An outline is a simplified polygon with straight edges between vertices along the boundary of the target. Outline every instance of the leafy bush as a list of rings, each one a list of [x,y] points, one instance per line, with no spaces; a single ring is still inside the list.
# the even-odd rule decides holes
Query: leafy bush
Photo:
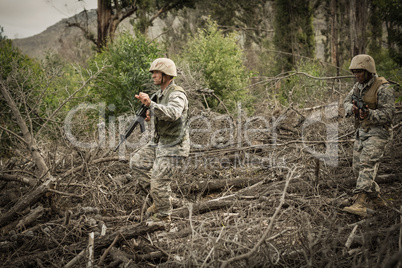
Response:
[[[94,94],[93,101],[106,102],[107,105],[114,104],[116,108],[114,112],[117,114],[128,111],[138,106],[134,102],[134,95],[141,91],[146,92],[150,92],[150,73],[148,72],[151,62],[160,56],[159,50],[155,44],[148,41],[143,35],[139,34],[135,37],[126,33],[119,36],[119,38],[98,54],[91,60],[89,66],[94,71],[105,62],[111,67],[101,74],[94,84],[92,90]]]
[[[251,72],[247,70],[243,63],[243,55],[242,50],[237,44],[236,36],[234,33],[226,36],[218,28],[215,22],[209,20],[206,28],[199,31],[194,37],[190,39],[186,49],[182,53],[182,59],[187,61],[195,72],[199,71],[202,72],[208,87],[213,90],[217,96],[221,99],[230,110],[234,110],[237,102],[242,102],[251,109],[251,96],[249,96],[247,87],[251,76]],[[217,99],[212,97],[207,100],[210,107],[218,107],[219,103]]]
[[[332,72],[327,69],[331,66],[326,67],[318,60],[314,60],[304,59],[297,62],[294,70],[288,73],[288,78],[282,79],[281,86],[278,98],[283,105],[287,105],[291,103],[297,104],[298,106],[303,107],[317,104],[318,103],[327,103],[331,98],[336,97],[339,93],[333,90],[334,80],[321,80],[316,78],[331,76]]]

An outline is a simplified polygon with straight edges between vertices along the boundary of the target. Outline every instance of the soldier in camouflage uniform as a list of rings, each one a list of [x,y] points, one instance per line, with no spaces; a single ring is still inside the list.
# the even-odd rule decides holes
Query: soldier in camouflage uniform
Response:
[[[172,211],[170,182],[174,169],[178,167],[189,154],[190,148],[189,134],[187,126],[188,104],[186,93],[182,88],[174,83],[173,78],[177,76],[177,72],[176,67],[173,61],[167,58],[159,58],[152,63],[149,70],[152,74],[155,85],[159,85],[161,89],[156,92],[156,99],[152,100],[148,94],[141,92],[136,96],[142,103],[150,108],[151,112],[147,114],[147,122],[151,119],[154,126],[154,135],[150,142],[133,155],[130,161],[130,166],[145,171],[143,175],[150,173],[150,176],[143,176],[139,181],[141,186],[147,190],[150,189],[150,194],[153,200],[153,205],[147,209],[147,216],[150,216],[149,221],[157,222],[159,221],[170,222],[170,216]]]
[[[385,146],[392,136],[392,129],[391,125],[393,116],[395,111],[394,102],[394,93],[387,80],[377,75],[374,60],[370,55],[356,55],[352,60],[349,68],[355,76],[357,80],[352,89],[344,100],[344,108],[347,116],[354,114],[355,116],[356,136],[353,151],[353,169],[354,173],[357,178],[356,188],[354,189],[355,199],[352,205],[344,208],[344,211],[361,216],[367,216],[367,202],[371,201],[375,208],[383,208],[387,206],[386,202],[381,198],[379,186],[375,181],[379,166],[379,163],[384,153]],[[353,101],[353,95],[359,97],[363,100],[366,111],[358,108],[357,101]]]

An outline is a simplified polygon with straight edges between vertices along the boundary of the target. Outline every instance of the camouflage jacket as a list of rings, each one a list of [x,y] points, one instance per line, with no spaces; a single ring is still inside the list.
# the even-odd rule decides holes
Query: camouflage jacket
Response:
[[[178,86],[172,81],[170,85],[162,91],[161,89],[156,92],[156,101],[152,101],[150,105],[152,122],[154,131],[153,139],[152,141],[156,147],[156,152],[157,156],[188,156],[190,149],[189,131],[187,126],[188,106],[187,96],[182,88]]]
[[[364,127],[359,123],[359,119],[355,117],[358,132],[362,135],[374,136],[378,136],[384,138],[389,138],[390,134],[390,129],[392,122],[393,116],[395,112],[394,97],[394,93],[392,87],[389,86],[389,84],[382,84],[379,88],[377,92],[377,109],[369,109],[369,114],[366,120],[370,125],[370,127]],[[344,101],[344,108],[347,117],[353,114],[352,109],[353,105],[352,102],[352,97],[353,93],[357,94],[363,98],[370,88],[371,86],[378,77],[376,74],[371,80],[363,84],[355,83],[351,91],[349,92]]]

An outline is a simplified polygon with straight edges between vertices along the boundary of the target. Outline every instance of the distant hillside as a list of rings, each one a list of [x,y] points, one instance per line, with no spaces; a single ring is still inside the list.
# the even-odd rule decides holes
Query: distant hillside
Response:
[[[94,44],[85,38],[81,30],[76,27],[67,27],[67,22],[74,22],[75,20],[86,21],[85,13],[81,13],[76,16],[64,19],[49,27],[45,31],[31,37],[12,40],[14,45],[20,49],[25,54],[34,58],[43,58],[44,52],[49,51],[58,54],[72,62],[84,62],[93,53],[95,48]],[[96,35],[96,10],[90,10],[88,13],[88,28]],[[130,27],[129,20],[125,20],[119,27],[119,31],[132,28]]]
[[[81,13],[76,16],[61,20],[41,33],[31,37],[12,40],[14,45],[20,49],[25,54],[34,58],[42,58],[45,51],[51,51],[61,56],[71,62],[85,63],[89,56],[93,54],[95,50],[94,44],[86,39],[83,35],[82,31],[76,27],[67,27],[67,22],[83,21],[87,21],[85,13]],[[163,41],[169,40],[172,45],[174,50],[181,41],[181,44],[189,32],[195,33],[207,16],[200,16],[200,10],[187,10],[174,15],[170,14],[163,17],[163,20],[159,18],[153,21],[153,25],[147,29],[147,35],[151,40],[156,39]],[[313,23],[315,31],[316,47],[316,56],[320,59],[324,59],[324,46],[323,42],[325,39],[322,32],[326,27],[324,19],[320,16],[314,19]],[[96,9],[88,11],[88,27],[92,33],[96,34],[97,17]],[[132,31],[132,26],[130,23],[130,17],[121,23],[118,28],[118,32],[127,31]],[[247,37],[244,33],[240,33],[240,43],[244,44]],[[264,23],[269,29],[273,29],[270,20],[266,19]],[[260,44],[253,44],[258,47]]]
[[[84,37],[83,32],[76,27],[67,27],[67,22],[83,21],[88,21],[88,28],[96,35],[97,17],[96,9],[88,11],[88,20],[87,20],[85,14],[81,13],[68,19],[64,19],[49,27],[41,33],[30,37],[12,40],[14,45],[20,49],[25,54],[33,58],[43,58],[44,52],[49,51],[60,55],[64,58],[71,62],[77,62],[84,63],[88,57],[94,53],[95,49],[95,45]],[[167,28],[175,30],[182,28],[183,22],[185,18],[169,15],[164,17],[164,21],[159,18],[153,21],[153,25],[147,29],[147,35],[151,40],[156,39],[163,39]],[[130,23],[130,18],[126,18],[123,22],[119,24],[117,32],[132,31],[133,27]]]

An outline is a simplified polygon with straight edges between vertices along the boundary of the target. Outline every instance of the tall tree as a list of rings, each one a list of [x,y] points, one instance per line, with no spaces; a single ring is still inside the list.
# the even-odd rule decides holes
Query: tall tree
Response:
[[[358,54],[365,54],[368,43],[367,30],[368,26],[369,12],[368,4],[369,6],[368,0],[350,0],[351,5],[351,17],[356,19],[355,20],[354,28],[355,32],[353,35],[354,38],[351,41],[353,50],[351,50],[354,54],[350,56],[354,56]]]
[[[115,33],[119,24],[123,21],[137,12],[140,11],[144,14],[153,14],[151,17],[145,16],[143,17],[147,20],[146,24],[151,24],[157,18],[163,14],[173,9],[180,9],[186,6],[193,7],[196,0],[98,0],[97,19],[97,37],[90,33],[88,28],[83,26],[81,22],[68,23],[68,26],[74,26],[79,28],[83,31],[85,36],[96,45],[98,52],[99,52],[106,46],[108,42],[113,42]]]
[[[385,24],[387,30],[388,38],[388,45],[390,57],[400,66],[402,66],[402,6],[400,0],[372,0],[373,4],[375,4],[378,9],[380,15]]]
[[[281,71],[290,71],[300,57],[313,57],[315,44],[312,22],[312,15],[313,15],[310,1],[302,0],[275,0],[275,30],[274,43],[276,48],[281,54],[280,59],[278,62],[280,66],[278,66]]]

